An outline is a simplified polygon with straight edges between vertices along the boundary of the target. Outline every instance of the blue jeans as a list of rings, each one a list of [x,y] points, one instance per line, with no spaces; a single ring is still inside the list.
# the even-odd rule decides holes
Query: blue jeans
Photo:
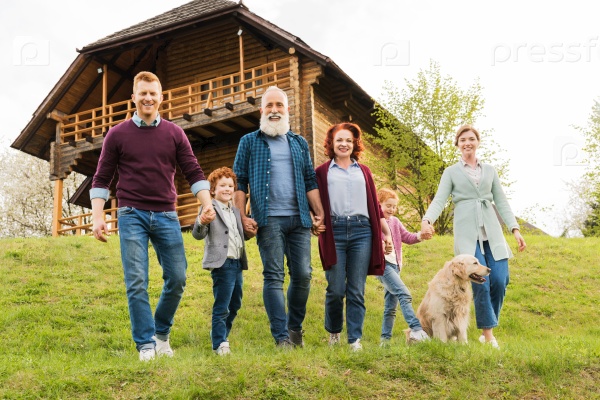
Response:
[[[342,331],[343,325],[344,297],[346,297],[346,318],[348,342],[352,343],[361,338],[366,310],[364,303],[364,296],[366,280],[371,256],[371,240],[372,236],[370,222],[368,218],[361,216],[344,216],[340,217],[332,216],[332,226],[336,249],[337,262],[331,269],[324,271],[328,284],[326,291],[325,308],[325,329],[331,333],[338,333]]]
[[[312,269],[311,262],[310,228],[303,227],[299,216],[287,216],[285,217],[268,217],[267,225],[259,228],[257,234],[257,241],[263,265],[263,299],[270,324],[271,333],[276,342],[289,338],[288,328],[294,331],[301,331],[306,312],[306,305],[309,295]],[[287,315],[283,290],[284,276],[284,255],[287,260],[290,278],[287,294]]]
[[[155,347],[154,335],[162,339],[167,339],[173,323],[173,319],[183,294],[186,282],[186,273],[187,265],[180,226],[176,212],[156,212],[140,210],[130,207],[120,207],[118,211],[118,222],[122,261],[128,301],[132,332],[132,336],[138,350]],[[149,266],[148,241],[152,243],[163,271],[164,285],[154,315],[151,310],[148,293],[148,270]]]
[[[381,337],[383,339],[391,339],[396,315],[396,310],[399,303],[404,318],[411,330],[415,331],[422,329],[420,322],[416,316],[412,304],[412,298],[409,290],[400,277],[400,271],[398,265],[390,263],[386,261],[385,268],[383,276],[377,276],[377,278],[383,285],[385,290],[384,297],[384,310]]]
[[[495,260],[491,251],[488,241],[483,242],[485,254],[482,254],[478,243],[476,249],[475,256],[481,264],[491,269],[490,275],[486,278],[486,282],[482,284],[478,284],[472,283],[476,317],[477,329],[486,329],[498,326],[500,314],[509,280],[508,259]]]
[[[213,351],[217,349],[221,343],[226,341],[231,330],[233,321],[242,305],[242,289],[243,285],[242,266],[241,262],[236,259],[227,259],[222,266],[211,271],[211,275],[213,282],[213,288],[214,302],[212,312],[212,325],[211,338]]]

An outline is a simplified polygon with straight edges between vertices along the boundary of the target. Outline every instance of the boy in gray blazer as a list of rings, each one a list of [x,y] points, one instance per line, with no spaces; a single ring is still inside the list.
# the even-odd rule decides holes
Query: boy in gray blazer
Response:
[[[201,213],[196,220],[192,233],[194,238],[200,240],[205,239],[204,257],[202,262],[203,268],[210,271],[213,282],[213,289],[214,301],[212,313],[212,326],[211,335],[212,347],[216,354],[223,356],[231,353],[228,338],[233,322],[242,304],[242,292],[243,281],[242,270],[248,269],[244,241],[243,230],[239,210],[233,206],[233,194],[237,186],[235,173],[229,168],[223,167],[212,172],[208,178],[213,205],[216,212],[216,218],[211,222],[205,221]]]

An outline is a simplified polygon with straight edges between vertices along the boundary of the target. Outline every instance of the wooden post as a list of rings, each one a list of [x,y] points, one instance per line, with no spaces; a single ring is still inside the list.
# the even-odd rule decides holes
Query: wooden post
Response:
[[[59,235],[58,231],[61,227],[61,224],[59,223],[59,219],[62,218],[62,204],[63,182],[62,178],[55,181],[54,194],[53,210],[52,231],[52,237],[58,237]]]
[[[101,136],[103,132],[107,130],[106,125],[105,127],[106,122],[106,118],[105,117],[106,113],[107,99],[107,92],[108,82],[107,65],[105,64],[103,65],[102,88],[102,115],[103,117],[102,122],[102,126],[100,134]],[[92,136],[94,136],[93,133]]]
[[[241,76],[240,79],[243,80],[244,66],[244,53],[243,42],[242,29],[240,28],[238,32],[239,39],[240,63],[240,72]]]
[[[241,87],[240,85],[241,95],[240,100],[243,101],[245,100],[245,89],[243,84],[241,83],[245,80],[244,67],[244,53],[242,31],[241,26],[238,31],[239,41],[240,63],[240,81]]]

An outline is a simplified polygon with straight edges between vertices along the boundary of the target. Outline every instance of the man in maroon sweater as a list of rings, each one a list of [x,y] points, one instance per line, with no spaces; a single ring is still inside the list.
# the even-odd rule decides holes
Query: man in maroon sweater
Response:
[[[210,186],[201,169],[184,132],[179,126],[160,118],[158,110],[163,99],[161,85],[157,76],[149,72],[140,72],[134,78],[132,99],[136,106],[134,116],[110,129],[104,140],[101,154],[90,192],[93,218],[93,234],[96,239],[106,243],[108,231],[103,212],[104,206],[109,196],[109,187],[116,171],[119,177],[116,189],[118,204],[118,221],[121,252],[133,337],[141,361],[153,360],[156,355],[172,357],[173,351],[170,346],[169,338],[174,316],[184,291],[187,265],[179,221],[175,208],[177,194],[173,183],[177,164],[191,187],[192,192],[204,206],[201,218],[203,224],[209,224],[215,216],[209,192]],[[153,317],[148,295],[148,240],[152,243],[163,271],[164,286]]]

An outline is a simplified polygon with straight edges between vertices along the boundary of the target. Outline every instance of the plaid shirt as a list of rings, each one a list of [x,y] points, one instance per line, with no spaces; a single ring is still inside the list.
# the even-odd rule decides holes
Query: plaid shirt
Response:
[[[242,137],[239,144],[233,168],[237,178],[237,189],[248,193],[248,188],[251,194],[250,199],[252,215],[259,227],[267,225],[268,218],[271,157],[270,149],[261,131],[257,130]],[[308,228],[313,227],[309,212],[309,206],[306,193],[318,188],[315,173],[306,140],[301,136],[289,131],[287,135],[293,162],[294,182],[302,225]]]

